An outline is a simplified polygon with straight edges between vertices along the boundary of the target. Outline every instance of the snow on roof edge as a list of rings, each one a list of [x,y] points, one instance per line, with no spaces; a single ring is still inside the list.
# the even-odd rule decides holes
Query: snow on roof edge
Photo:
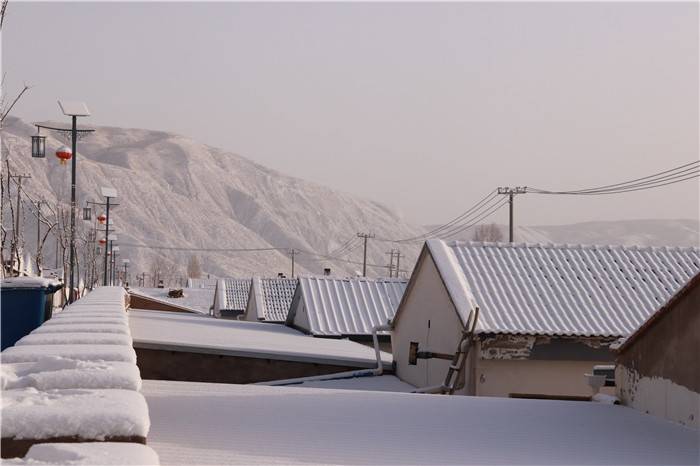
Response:
[[[441,276],[457,312],[464,326],[469,322],[470,316],[478,307],[465,276],[459,263],[452,250],[443,240],[435,239],[430,239],[426,241],[426,245],[430,253]]]

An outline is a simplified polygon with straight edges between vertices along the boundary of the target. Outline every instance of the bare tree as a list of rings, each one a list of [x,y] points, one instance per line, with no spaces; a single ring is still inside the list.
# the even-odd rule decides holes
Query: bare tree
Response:
[[[473,241],[498,242],[503,240],[503,235],[498,225],[494,223],[486,224],[479,225],[475,228],[473,236]]]
[[[188,278],[201,278],[202,274],[202,269],[198,257],[193,255],[189,259],[187,267],[187,274]]]

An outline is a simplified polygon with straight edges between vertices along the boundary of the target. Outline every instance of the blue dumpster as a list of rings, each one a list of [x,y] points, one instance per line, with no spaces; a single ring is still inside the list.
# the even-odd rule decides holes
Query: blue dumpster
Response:
[[[62,288],[62,284],[57,281],[43,278],[29,277],[14,277],[3,279],[0,283],[0,319],[1,337],[0,342],[2,350],[13,345],[21,338],[29,333],[51,317],[54,292]]]

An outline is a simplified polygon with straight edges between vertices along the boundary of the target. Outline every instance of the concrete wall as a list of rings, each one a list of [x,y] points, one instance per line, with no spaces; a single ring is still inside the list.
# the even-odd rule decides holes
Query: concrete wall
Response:
[[[590,397],[592,393],[584,374],[592,372],[594,364],[609,364],[609,362],[597,361],[525,360],[492,360],[479,359],[476,364],[476,396],[487,396],[508,397],[514,394],[529,395],[538,395],[570,397]],[[600,392],[612,394],[612,388],[606,388]]]
[[[143,379],[222,383],[235,383],[242,384],[337,373],[362,368],[259,358],[254,358],[176,351],[135,348],[137,356],[137,364]]]
[[[666,310],[642,333],[631,341],[627,347],[623,348],[617,359],[616,376],[618,398],[625,404],[641,411],[686,425],[698,428],[700,415],[700,364],[698,360],[700,353],[700,286],[694,286]]]
[[[148,299],[140,296],[134,295],[130,295],[130,306],[135,309],[152,310],[174,312],[193,314],[194,313],[180,308],[176,306]]]
[[[414,270],[411,284],[406,291],[400,316],[396,319],[394,331],[392,333],[392,345],[397,377],[417,387],[422,387],[443,384],[450,361],[436,359],[419,359],[416,365],[408,365],[410,342],[418,342],[420,350],[454,354],[461,337],[462,324],[457,315],[453,305],[432,258],[428,253]]]

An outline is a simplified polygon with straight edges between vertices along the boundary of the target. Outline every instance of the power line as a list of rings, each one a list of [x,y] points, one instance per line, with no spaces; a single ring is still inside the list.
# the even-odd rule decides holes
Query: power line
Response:
[[[388,242],[413,242],[422,241],[431,237],[434,237],[445,230],[463,222],[469,218],[475,210],[479,210],[484,204],[489,202],[498,195],[497,190],[492,190],[483,198],[464,212],[450,221],[436,228],[435,228],[424,234],[413,237],[400,239],[386,239],[378,238],[378,240]]]
[[[253,252],[276,251],[283,251],[291,249],[286,247],[249,248],[201,248],[185,247],[163,246],[159,246],[143,244],[127,243],[120,243],[120,246],[141,249],[171,250],[176,251],[199,252]]]
[[[650,189],[677,183],[696,178],[700,175],[700,161],[694,161],[667,170],[643,177],[618,183],[598,187],[575,190],[556,191],[533,188],[528,188],[527,192],[538,194],[577,195],[589,195],[612,194]]]

